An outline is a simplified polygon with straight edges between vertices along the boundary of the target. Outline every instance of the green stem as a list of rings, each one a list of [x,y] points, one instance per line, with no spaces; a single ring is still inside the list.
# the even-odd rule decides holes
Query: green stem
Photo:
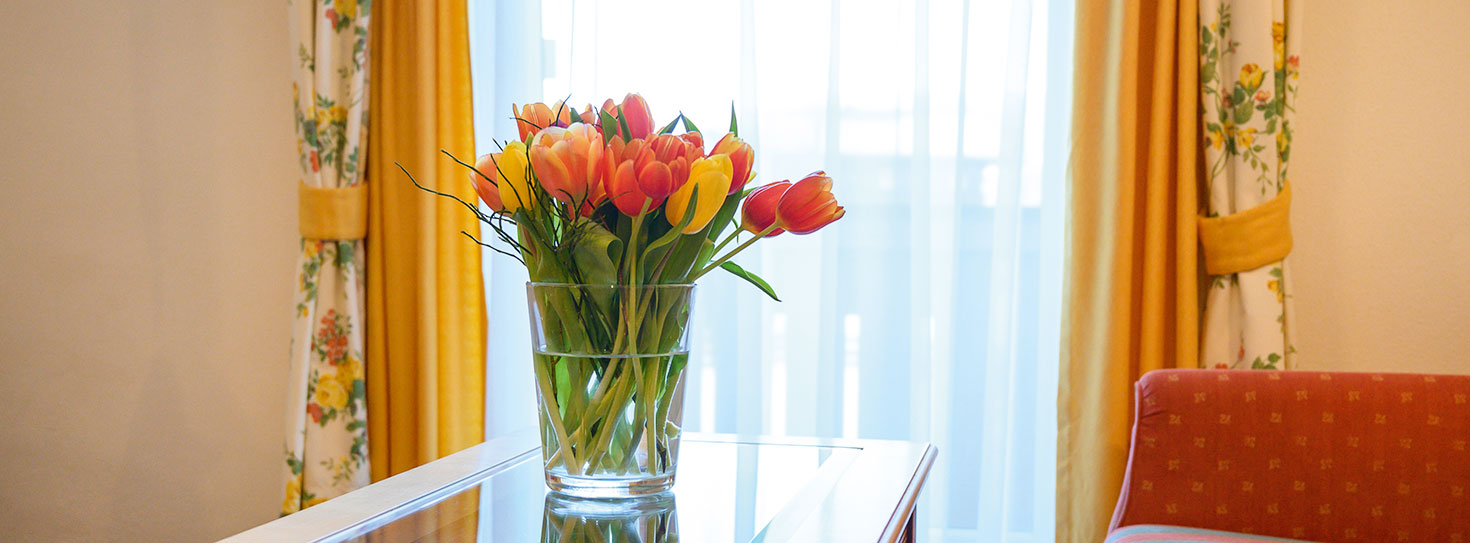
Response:
[[[718,267],[730,259],[734,256],[763,238],[768,234],[776,229],[777,225],[773,224],[756,236],[738,246],[730,252],[686,279],[684,283],[692,283],[700,277]]]
[[[745,230],[738,228],[718,244],[716,246],[712,252],[717,253],[732,241],[735,240],[740,232]]]
[[[538,361],[534,366],[538,385],[541,389],[541,396],[543,403],[543,407],[551,421],[561,445],[558,449],[570,475],[581,476],[580,464],[576,461],[575,451],[571,450],[571,444],[557,408],[554,402],[555,392],[550,383],[547,365]]]

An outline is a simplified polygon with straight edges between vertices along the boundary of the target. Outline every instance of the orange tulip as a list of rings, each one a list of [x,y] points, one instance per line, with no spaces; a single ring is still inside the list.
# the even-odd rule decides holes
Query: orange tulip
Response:
[[[602,108],[615,118],[620,108],[627,123],[629,133],[625,134],[620,125],[614,128],[616,133],[626,139],[645,139],[655,131],[653,121],[646,102],[640,95],[633,93],[627,94],[621,104],[614,104],[611,99],[607,99],[604,103]]]
[[[477,161],[475,168],[479,173],[472,170],[469,174],[476,191],[481,199],[492,211],[499,212],[504,210],[497,182],[498,174],[495,164],[500,153],[492,153],[481,156]]]
[[[750,145],[737,137],[732,133],[727,133],[722,139],[718,141],[710,152],[712,154],[728,154],[734,167],[734,176],[729,190],[731,194],[741,191],[752,178],[752,170],[754,162],[754,152]]]
[[[819,171],[811,174],[791,186],[781,197],[776,209],[777,224],[794,234],[806,234],[811,233],[841,218],[845,213],[844,208],[838,205],[835,198],[831,193],[832,181],[824,172]]]
[[[567,128],[553,126],[542,130],[533,138],[529,151],[531,166],[544,190],[557,200],[580,207],[585,203],[603,181],[602,154],[604,150],[602,136],[592,124],[576,123]]]
[[[567,127],[573,121],[572,117],[574,113],[571,108],[559,101],[549,106],[542,102],[528,104],[518,109],[516,105],[512,103],[512,116],[517,119],[517,126],[521,141],[528,141],[528,138],[541,130],[552,126]]]
[[[643,168],[638,168],[638,158],[646,153],[652,154],[645,146],[643,140],[634,139],[625,143],[622,138],[613,138],[605,148],[603,156],[603,172],[606,188],[606,197],[611,199],[616,207],[625,215],[634,216],[655,208],[663,203],[663,197],[655,198],[644,193],[640,186],[640,177],[646,178],[648,184],[659,184],[665,182],[661,177],[667,177],[671,175],[666,165],[657,162],[645,163]]]
[[[777,207],[782,197],[792,186],[789,181],[780,181],[757,188],[747,196],[742,206],[742,215],[741,228],[745,230],[759,235],[777,223]],[[765,236],[774,237],[784,232],[783,228],[777,227]]]
[[[669,169],[670,175],[666,178],[650,178],[646,184],[640,181],[640,189],[646,194],[655,198],[663,198],[675,192],[687,182],[691,164],[697,159],[703,157],[703,150],[697,137],[691,138],[668,135],[657,135],[646,140],[645,151],[636,158],[637,170],[641,171],[652,161],[663,163]]]

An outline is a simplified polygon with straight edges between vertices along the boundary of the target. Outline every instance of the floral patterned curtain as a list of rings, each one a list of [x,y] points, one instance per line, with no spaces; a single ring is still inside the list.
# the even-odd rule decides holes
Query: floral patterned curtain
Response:
[[[1201,99],[1206,146],[1207,216],[1220,217],[1243,212],[1277,198],[1288,186],[1288,162],[1293,134],[1292,124],[1299,71],[1298,41],[1295,35],[1301,24],[1299,0],[1200,0]],[[1228,368],[1284,369],[1290,365],[1295,350],[1291,338],[1291,296],[1289,267],[1285,258],[1261,267],[1208,278],[1200,360],[1203,367]]]
[[[356,239],[301,239],[297,270],[299,274],[291,347],[286,438],[284,456],[285,488],[283,516],[368,484],[363,346],[364,300],[363,241]],[[293,86],[295,127],[304,195],[313,189],[341,189],[361,184],[365,130],[370,0],[288,0],[295,67]],[[303,205],[303,224],[310,211]]]

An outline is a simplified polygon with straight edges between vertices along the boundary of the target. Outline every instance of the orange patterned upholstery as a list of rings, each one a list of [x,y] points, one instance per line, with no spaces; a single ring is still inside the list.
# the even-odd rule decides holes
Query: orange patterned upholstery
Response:
[[[1147,373],[1136,385],[1134,430],[1129,465],[1111,528],[1142,524],[1174,525],[1324,542],[1470,542],[1470,376],[1270,371],[1164,370]]]

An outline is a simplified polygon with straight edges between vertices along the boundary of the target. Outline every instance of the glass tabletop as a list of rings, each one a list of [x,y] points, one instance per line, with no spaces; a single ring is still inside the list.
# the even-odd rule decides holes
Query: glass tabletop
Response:
[[[760,541],[767,526],[781,512],[817,507],[815,502],[828,493],[861,450],[842,446],[755,443],[686,440],[682,445],[674,493],[663,499],[641,501],[634,512],[628,506],[567,498],[547,493],[538,454],[524,454],[515,461],[482,473],[442,495],[428,497],[416,505],[339,532],[323,541],[420,542],[523,542],[673,543],[681,540],[716,543]]]

